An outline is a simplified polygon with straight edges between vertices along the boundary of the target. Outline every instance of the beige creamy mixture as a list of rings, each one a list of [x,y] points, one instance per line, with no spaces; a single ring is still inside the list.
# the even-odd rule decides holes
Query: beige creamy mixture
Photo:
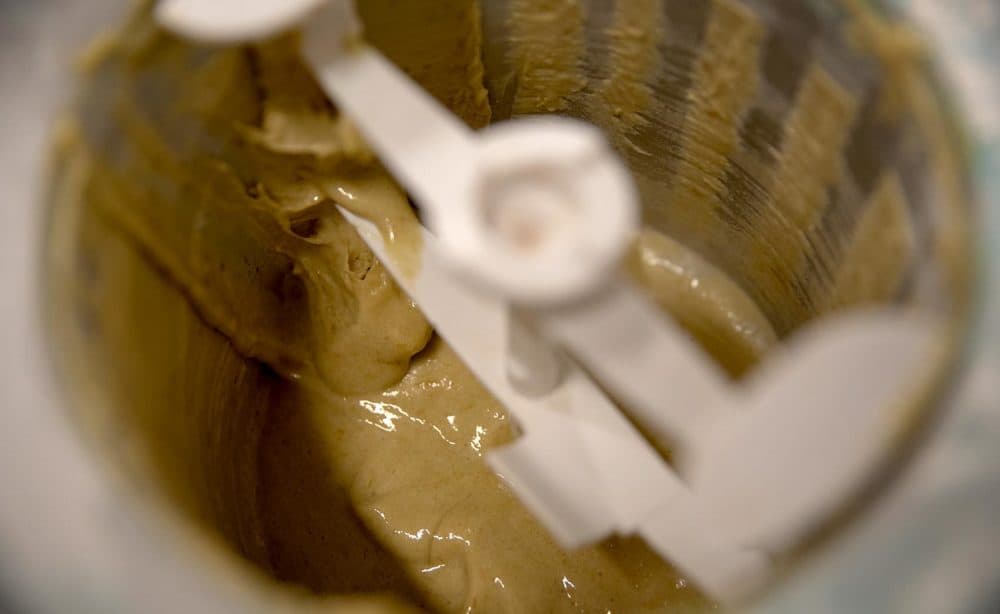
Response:
[[[145,6],[117,32],[96,44],[85,59],[83,89],[74,112],[59,127],[54,196],[53,261],[71,281],[56,291],[74,308],[66,352],[77,352],[93,371],[82,379],[108,387],[113,410],[82,417],[117,455],[153,472],[175,502],[272,575],[320,594],[389,591],[415,604],[446,612],[625,612],[701,610],[710,604],[638,540],[614,539],[573,553],[561,550],[482,460],[484,451],[512,440],[507,414],[460,363],[333,206],[341,204],[379,223],[395,249],[413,252],[419,239],[414,209],[350,124],[323,96],[298,57],[295,35],[241,48],[207,48],[185,43],[155,28]],[[683,146],[699,153],[679,167],[669,195],[686,217],[674,224],[700,226],[712,208],[711,178],[720,176],[738,139],[733,122],[752,93],[764,27],[736,2],[713,2],[701,57],[693,70],[691,129]],[[776,343],[776,331],[748,293],[705,259],[664,234],[647,228],[638,239],[626,269],[734,377],[743,373]],[[368,39],[474,128],[492,119],[480,57],[480,7],[474,0],[358,2]],[[584,86],[582,5],[571,0],[513,1],[509,32],[517,73],[514,113],[564,112]],[[855,111],[855,101],[818,68],[806,76],[791,123],[792,136],[770,176],[778,209],[797,224],[809,225],[825,188],[839,173],[839,147]],[[655,48],[664,33],[658,2],[617,3],[607,29],[613,44],[604,77],[595,85],[585,113],[612,131],[618,148],[643,150],[629,135],[658,104],[646,81],[660,69]],[[899,182],[889,175],[880,183],[855,240],[872,243],[879,228],[894,226],[885,274],[871,275],[860,254],[837,277],[839,303],[847,304],[894,292],[912,247]],[[750,249],[754,267],[798,267],[796,240],[774,228],[769,251]],[[818,150],[806,132],[836,145]]]

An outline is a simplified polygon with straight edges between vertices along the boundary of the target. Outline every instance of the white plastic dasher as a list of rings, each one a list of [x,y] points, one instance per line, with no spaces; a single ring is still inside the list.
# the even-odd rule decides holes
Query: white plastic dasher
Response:
[[[860,487],[881,461],[894,432],[901,384],[922,374],[920,360],[933,342],[936,326],[920,318],[894,310],[857,314],[811,328],[739,387],[728,380],[693,341],[618,274],[619,262],[638,227],[637,197],[627,170],[595,128],[568,118],[549,117],[509,121],[474,133],[375,50],[362,43],[353,5],[347,1],[277,0],[165,0],[157,6],[161,23],[182,34],[219,43],[259,38],[304,22],[303,53],[329,97],[353,120],[388,169],[416,200],[426,218],[421,271],[408,276],[372,223],[341,208],[343,214],[479,380],[507,407],[522,432],[517,442],[488,453],[487,460],[564,547],[578,547],[614,533],[639,535],[719,601],[734,602],[761,585],[769,576],[769,556],[792,544]],[[636,427],[678,452],[675,470]],[[627,416],[604,393],[605,388],[623,403]]]

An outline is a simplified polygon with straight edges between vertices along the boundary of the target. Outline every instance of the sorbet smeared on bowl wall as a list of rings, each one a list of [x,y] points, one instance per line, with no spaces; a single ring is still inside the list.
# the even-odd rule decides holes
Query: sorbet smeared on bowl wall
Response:
[[[639,540],[616,539],[575,552],[563,552],[481,459],[484,451],[515,436],[503,408],[478,384],[335,209],[340,204],[377,222],[398,252],[414,255],[419,223],[412,206],[351,125],[324,97],[300,59],[294,33],[252,47],[210,48],[185,43],[155,28],[146,5],[86,55],[80,99],[58,130],[51,244],[53,292],[72,308],[52,320],[79,381],[83,421],[123,467],[162,486],[169,499],[272,576],[322,594],[389,591],[406,602],[446,612],[685,611],[710,605]],[[484,45],[484,8],[472,0],[409,2],[373,0],[357,3],[369,40],[475,129],[514,113],[563,112],[585,117],[605,128],[637,173],[648,223],[628,260],[628,272],[735,378],[746,372],[787,332],[819,312],[862,302],[917,299],[912,280],[922,245],[908,199],[926,160],[912,161],[905,142],[859,188],[847,157],[854,142],[895,124],[875,117],[858,86],[844,85],[820,66],[781,66],[795,57],[758,16],[737,2],[618,2],[609,14],[580,2],[512,2],[503,21],[508,48],[498,69]],[[855,187],[853,210],[837,209],[846,182]],[[599,66],[586,56],[593,36],[603,44]],[[843,245],[827,244],[824,232],[843,232]],[[874,238],[874,227],[892,229],[888,243]],[[767,111],[783,117],[784,125],[769,123]]]

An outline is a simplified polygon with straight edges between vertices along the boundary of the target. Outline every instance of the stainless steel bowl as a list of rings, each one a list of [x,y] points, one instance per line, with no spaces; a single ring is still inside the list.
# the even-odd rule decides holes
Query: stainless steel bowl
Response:
[[[580,116],[605,128],[636,174],[647,222],[673,235],[728,273],[760,303],[780,334],[787,334],[819,315],[867,302],[913,305],[940,314],[953,324],[934,381],[915,383],[914,430],[901,440],[899,454],[927,449],[914,434],[945,402],[940,393],[954,382],[973,290],[972,169],[945,99],[934,81],[918,78],[926,66],[919,62],[908,72],[898,70],[900,47],[871,47],[844,1],[650,2],[542,2],[539,7],[569,11],[557,21],[520,29],[508,16],[532,4],[510,1],[484,3],[486,81],[496,119],[541,111]],[[142,366],[155,357],[82,352],[96,343],[68,287],[87,282],[87,249],[108,249],[102,238],[86,237],[84,220],[68,207],[42,222],[46,136],[61,100],[69,96],[65,57],[122,9],[117,2],[1,3],[4,51],[0,84],[20,95],[5,102],[2,169],[13,189],[5,281],[11,285],[4,371],[9,419],[0,440],[0,482],[7,492],[0,513],[0,583],[11,600],[29,611],[265,611],[343,606],[348,611],[381,611],[379,600],[312,601],[276,583],[233,552],[250,548],[223,512],[241,496],[218,487],[233,480],[240,458],[217,459],[212,444],[192,444],[209,422],[192,421],[152,450],[156,429],[176,425],[153,413],[145,431],[121,427],[142,400],[128,393],[128,375],[169,365],[175,379],[153,383],[165,393],[192,385],[196,372],[182,364]],[[236,414],[279,385],[264,368],[221,352],[209,376],[219,381],[212,398],[188,399],[218,424],[223,406]],[[790,578],[761,608],[807,603],[815,611],[836,611],[825,587],[853,585],[835,570],[819,580]],[[571,48],[560,51],[578,76],[555,96],[535,94],[531,84],[546,80],[546,63],[532,62],[557,33]],[[190,455],[192,462],[168,484],[156,466],[155,455]],[[844,517],[815,556],[846,540],[858,516]],[[623,113],[615,96],[648,97],[635,114]],[[248,374],[241,387],[221,384],[237,373]],[[140,317],[139,304],[121,306],[126,317]],[[854,512],[879,500],[873,488]],[[217,470],[207,478],[199,468],[213,462]],[[40,319],[39,297],[53,319]],[[175,333],[150,330],[166,340]]]

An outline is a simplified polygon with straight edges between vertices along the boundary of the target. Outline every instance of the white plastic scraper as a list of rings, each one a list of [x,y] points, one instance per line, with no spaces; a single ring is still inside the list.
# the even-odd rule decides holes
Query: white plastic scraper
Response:
[[[893,411],[902,384],[918,375],[935,328],[923,320],[894,312],[856,315],[793,340],[784,353],[739,387],[729,381],[689,338],[618,274],[620,260],[639,226],[636,195],[628,172],[595,128],[568,118],[549,117],[503,122],[476,134],[362,40],[351,2],[307,0],[162,0],[156,11],[161,23],[180,34],[217,44],[255,40],[304,23],[303,54],[328,95],[355,123],[393,176],[408,190],[426,215],[421,271],[408,276],[373,224],[345,209],[340,210],[463,361],[514,416],[522,434],[511,446],[489,452],[488,460],[565,548],[577,547],[613,534],[638,534],[715,598],[732,603],[761,585],[769,577],[769,555],[789,546],[854,491],[879,463],[894,432]],[[664,461],[633,421],[652,439],[677,449],[679,471]],[[628,418],[603,392],[609,389],[627,410]]]

